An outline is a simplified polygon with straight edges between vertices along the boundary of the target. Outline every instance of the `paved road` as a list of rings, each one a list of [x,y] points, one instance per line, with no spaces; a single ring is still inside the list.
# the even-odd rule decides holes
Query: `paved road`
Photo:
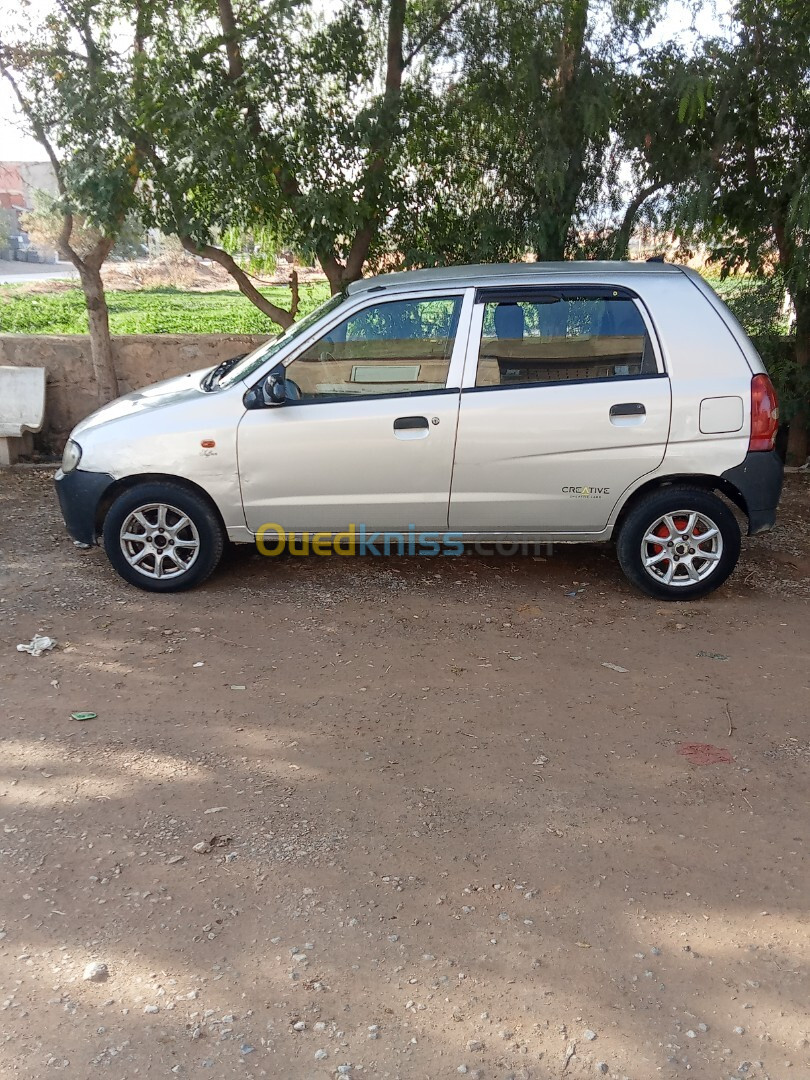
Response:
[[[55,264],[38,264],[0,260],[0,284],[13,284],[30,281],[77,278],[77,271],[71,266],[65,263]]]

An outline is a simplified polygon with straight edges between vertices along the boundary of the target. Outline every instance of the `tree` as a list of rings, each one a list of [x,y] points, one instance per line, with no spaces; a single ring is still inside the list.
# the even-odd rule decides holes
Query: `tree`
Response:
[[[134,141],[142,157],[142,210],[152,224],[178,236],[188,251],[213,259],[227,269],[245,295],[279,325],[289,326],[296,312],[270,303],[255,287],[246,271],[218,239],[240,231],[272,233],[280,244],[315,253],[335,293],[361,276],[366,266],[386,253],[384,236],[409,178],[404,162],[405,130],[432,89],[424,58],[440,42],[461,5],[438,0],[347,0],[332,17],[317,16],[307,4],[282,0],[245,0],[236,12],[230,0],[204,0],[200,6],[173,4],[150,21],[139,60],[141,77],[133,95],[120,106],[121,132]]]
[[[642,51],[635,70],[621,79],[620,102],[616,120],[616,138],[630,172],[630,180],[623,190],[617,184],[614,189],[622,194],[621,205],[614,203],[614,210],[620,211],[616,227],[607,238],[606,250],[612,258],[625,258],[634,227],[645,204],[653,221],[660,226],[670,225],[671,209],[679,191],[711,158],[711,131],[699,124],[694,125],[689,138],[684,139],[682,103],[698,93],[707,72],[678,44],[668,43],[661,47]],[[700,97],[695,96],[694,109],[701,111]]]
[[[800,466],[807,459],[810,412],[810,137],[810,7],[801,0],[737,0],[733,10],[734,30],[732,39],[707,41],[694,61],[692,81],[680,104],[681,143],[691,142],[695,148],[693,179],[681,185],[677,216],[683,229],[706,239],[725,272],[742,269],[758,274],[768,274],[778,267],[792,300],[796,316],[794,381],[785,404],[790,426],[787,463]]]
[[[289,309],[273,304],[260,292],[232,242],[243,234],[259,235],[275,249],[284,246],[316,255],[335,293],[370,268],[476,259],[516,258],[533,249],[541,258],[561,258],[577,249],[596,195],[617,178],[624,150],[616,138],[617,111],[633,74],[631,48],[641,37],[657,0],[634,0],[595,12],[589,0],[489,0],[345,0],[328,16],[305,0],[244,0],[236,10],[231,0],[171,0],[68,0],[66,21],[74,34],[86,33],[81,11],[135,43],[133,51],[95,48],[72,60],[105,75],[101,145],[130,147],[134,197],[145,222],[178,237],[187,251],[215,260],[227,270],[250,301],[285,328],[297,314],[295,289]],[[84,186],[97,220],[106,219],[105,191]],[[625,218],[624,236],[646,194],[644,189]]]
[[[58,201],[43,191],[35,191],[33,197],[34,207],[21,216],[20,224],[35,246],[41,249],[56,249],[63,224],[63,215]],[[143,227],[133,214],[129,214],[124,220],[117,234],[111,254],[123,257],[132,257],[141,253],[145,239]],[[84,258],[102,238],[100,230],[81,216],[74,214],[73,229],[71,236],[71,246]]]
[[[113,46],[120,29],[113,28],[111,14],[94,0],[64,0],[36,26],[28,9],[19,29],[8,31],[0,44],[0,74],[5,78],[22,113],[54,169],[59,195],[56,205],[62,222],[56,240],[57,249],[78,271],[87,304],[92,362],[100,404],[117,396],[118,390],[101,269],[135,204],[134,192],[140,169],[137,149],[115,131],[112,123],[115,97],[127,58]],[[79,232],[78,223],[82,218],[89,228]]]
[[[654,0],[607,6],[584,0],[495,0],[486,4],[466,6],[460,15],[454,47],[455,64],[447,71],[445,93],[437,99],[431,121],[408,131],[417,148],[413,153],[415,181],[400,217],[404,238],[401,247],[413,261],[441,259],[448,250],[454,258],[496,259],[520,257],[530,250],[540,259],[559,260],[581,250],[595,227],[594,207],[605,192],[615,192],[626,153],[617,126],[626,99],[638,82],[636,67],[639,45],[656,12]],[[633,217],[651,190],[643,191],[625,225],[631,229]],[[613,198],[614,214],[622,201]]]

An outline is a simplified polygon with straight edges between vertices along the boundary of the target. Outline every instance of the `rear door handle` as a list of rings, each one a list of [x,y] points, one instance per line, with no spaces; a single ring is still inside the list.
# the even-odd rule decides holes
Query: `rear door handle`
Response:
[[[633,402],[614,404],[610,409],[610,417],[634,417],[647,415],[645,407],[642,403]]]

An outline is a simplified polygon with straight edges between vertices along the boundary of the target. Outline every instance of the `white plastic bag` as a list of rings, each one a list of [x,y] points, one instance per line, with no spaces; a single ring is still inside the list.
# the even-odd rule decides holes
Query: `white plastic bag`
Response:
[[[57,644],[56,640],[48,636],[42,635],[35,635],[29,644],[21,643],[17,645],[17,652],[26,652],[35,657],[40,656],[43,652],[52,650]]]

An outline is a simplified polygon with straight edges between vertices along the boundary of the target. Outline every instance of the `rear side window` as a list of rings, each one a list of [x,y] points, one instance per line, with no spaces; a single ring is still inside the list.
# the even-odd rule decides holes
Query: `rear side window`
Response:
[[[644,321],[634,301],[628,297],[607,292],[603,295],[578,295],[568,290],[563,294],[551,290],[525,299],[507,296],[486,300],[476,380],[476,386],[516,386],[641,376],[658,374],[655,356]]]

